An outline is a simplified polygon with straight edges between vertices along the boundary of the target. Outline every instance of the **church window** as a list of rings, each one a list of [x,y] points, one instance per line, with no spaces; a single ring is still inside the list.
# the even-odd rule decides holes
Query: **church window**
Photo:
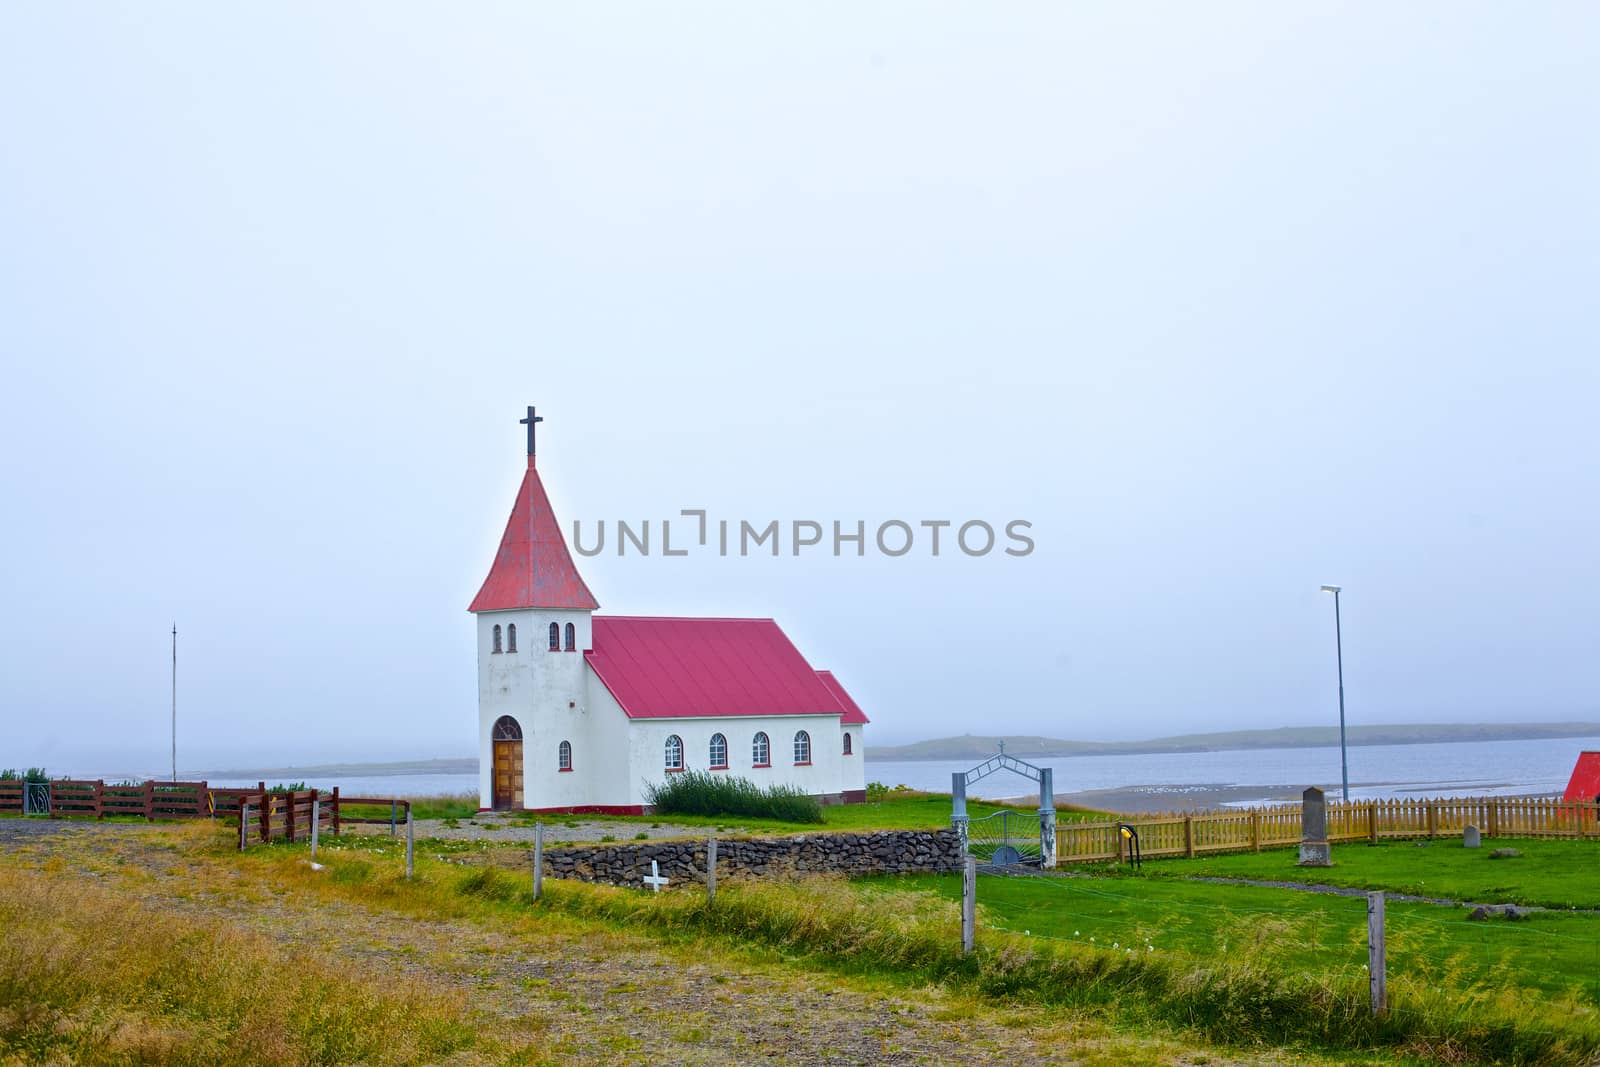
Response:
[[[514,623],[507,626],[507,652],[512,653],[517,653],[516,638],[516,627]]]
[[[850,734],[847,732],[843,734],[843,755],[852,755],[852,739]]]
[[[517,720],[510,716],[501,716],[493,725],[493,741],[522,741],[522,733]]]
[[[709,760],[711,769],[726,769],[728,765],[728,751],[726,737],[720,732],[712,735],[709,745]]]
[[[558,769],[561,771],[572,771],[572,747],[569,741],[563,740],[558,747]]]
[[[492,653],[502,653],[502,648],[503,634],[502,627],[498,624],[493,626],[492,635]]]
[[[672,735],[667,738],[665,746],[665,769],[669,771],[680,771],[684,769],[684,754],[683,743],[679,735]]]
[[[753,764],[758,767],[770,766],[770,741],[768,735],[764,732],[758,732],[754,737],[752,747],[752,754]]]
[[[796,765],[809,765],[811,761],[811,741],[808,733],[802,730],[795,734],[793,743],[794,761]]]
[[[565,639],[564,643],[566,651],[575,651],[575,626],[571,623],[567,623],[565,627]]]
[[[559,625],[555,622],[550,622],[548,632],[548,646],[550,651],[558,651],[560,647],[560,630]]]

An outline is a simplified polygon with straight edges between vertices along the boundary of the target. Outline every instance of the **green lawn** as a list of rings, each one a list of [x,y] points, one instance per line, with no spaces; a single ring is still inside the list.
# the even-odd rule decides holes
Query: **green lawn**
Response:
[[[797,824],[770,819],[735,816],[652,815],[636,816],[604,816],[519,813],[516,818],[530,822],[537,820],[552,823],[604,820],[611,823],[665,824],[722,828],[731,832],[794,832],[859,831],[890,829],[942,829],[950,826],[950,799],[948,795],[912,793],[861,804],[837,805],[823,808],[824,822],[820,824]],[[969,800],[969,816],[978,817],[1002,810],[1003,806]],[[1058,820],[1099,817],[1064,811],[1058,814]],[[1035,810],[1011,808],[1007,810]]]
[[[1287,849],[1186,859],[1155,859],[1144,864],[1142,875],[1134,876],[1121,867],[1122,876],[1164,879],[1204,876],[1294,881],[1388,891],[1468,901],[1600,909],[1600,841],[1520,839],[1497,839],[1476,850],[1463,848],[1458,839],[1431,841],[1421,848],[1417,842],[1384,842],[1374,845],[1353,843],[1333,845],[1334,866],[1327,868],[1296,867],[1297,850]],[[1490,860],[1492,848],[1513,847],[1522,854],[1516,858]]]
[[[1041,878],[982,876],[979,881],[980,926],[1081,944],[1118,954],[1169,954],[1237,963],[1258,962],[1324,976],[1358,975],[1367,961],[1365,899],[1278,889],[1147,878]],[[1386,927],[1390,978],[1442,990],[1535,994],[1543,1000],[1573,1001],[1573,1009],[1591,1013],[1600,1006],[1600,916],[1539,913],[1524,921],[1467,922],[1465,909],[1431,905],[1389,903]],[[858,884],[867,892],[923,891],[959,899],[960,875],[862,879]]]

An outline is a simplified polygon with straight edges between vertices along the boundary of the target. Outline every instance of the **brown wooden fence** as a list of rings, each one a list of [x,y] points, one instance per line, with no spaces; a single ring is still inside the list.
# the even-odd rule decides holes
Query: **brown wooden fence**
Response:
[[[1459,836],[1467,825],[1477,826],[1484,837],[1600,838],[1600,804],[1567,802],[1548,798],[1477,798],[1394,799],[1327,805],[1328,838],[1330,842]],[[1295,846],[1301,841],[1301,808],[1299,804],[1213,812],[1126,816],[1115,820],[1057,823],[1057,857],[1062,863],[1122,860],[1127,845],[1119,830],[1124,823],[1138,831],[1142,857],[1188,856],[1229,851],[1246,851]]]
[[[314,815],[319,829],[339,833],[344,824],[389,824],[392,837],[409,816],[411,802],[398,798],[341,798],[339,786],[324,794],[316,790],[269,792],[264,781],[252,788],[209,787],[208,782],[149,782],[108,785],[102,780],[51,779],[49,817],[78,816],[102,819],[108,815],[136,816],[149,820],[160,818],[228,818],[238,829],[241,850],[251,841],[302,840],[309,838]],[[0,781],[0,814],[24,812],[24,782],[14,780]],[[360,809],[354,817],[344,810],[352,807]],[[241,823],[248,814],[249,831]],[[377,809],[377,817],[370,816],[369,809]]]
[[[233,804],[234,821],[239,830],[239,844],[241,851],[250,844],[280,840],[296,841],[310,839],[313,819],[320,832],[339,833],[344,825],[354,823],[391,825],[391,835],[410,813],[410,801],[397,798],[344,798],[336,786],[329,794],[313,790],[278,793],[240,791]],[[374,807],[390,810],[391,816],[386,818],[354,817],[345,814],[345,807]]]
[[[148,819],[161,818],[210,817],[210,791],[206,782],[175,782],[149,781],[133,784],[107,784],[102,780],[52,779],[49,783],[49,813],[51,817],[74,816],[90,816],[98,819],[108,815],[129,815]],[[21,813],[23,809],[23,782],[0,782],[0,813]]]

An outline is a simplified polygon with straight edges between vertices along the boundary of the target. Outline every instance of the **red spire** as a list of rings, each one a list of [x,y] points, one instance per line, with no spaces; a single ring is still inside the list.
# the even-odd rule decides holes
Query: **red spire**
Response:
[[[530,454],[528,466],[491,571],[468,610],[472,612],[537,608],[595,610],[599,605],[576,569]]]

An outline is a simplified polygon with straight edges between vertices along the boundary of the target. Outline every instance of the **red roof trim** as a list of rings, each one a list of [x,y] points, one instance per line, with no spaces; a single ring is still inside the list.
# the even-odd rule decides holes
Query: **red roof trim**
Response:
[[[818,670],[817,674],[834,697],[841,708],[841,726],[868,724],[870,721],[832,672],[827,670]]]

